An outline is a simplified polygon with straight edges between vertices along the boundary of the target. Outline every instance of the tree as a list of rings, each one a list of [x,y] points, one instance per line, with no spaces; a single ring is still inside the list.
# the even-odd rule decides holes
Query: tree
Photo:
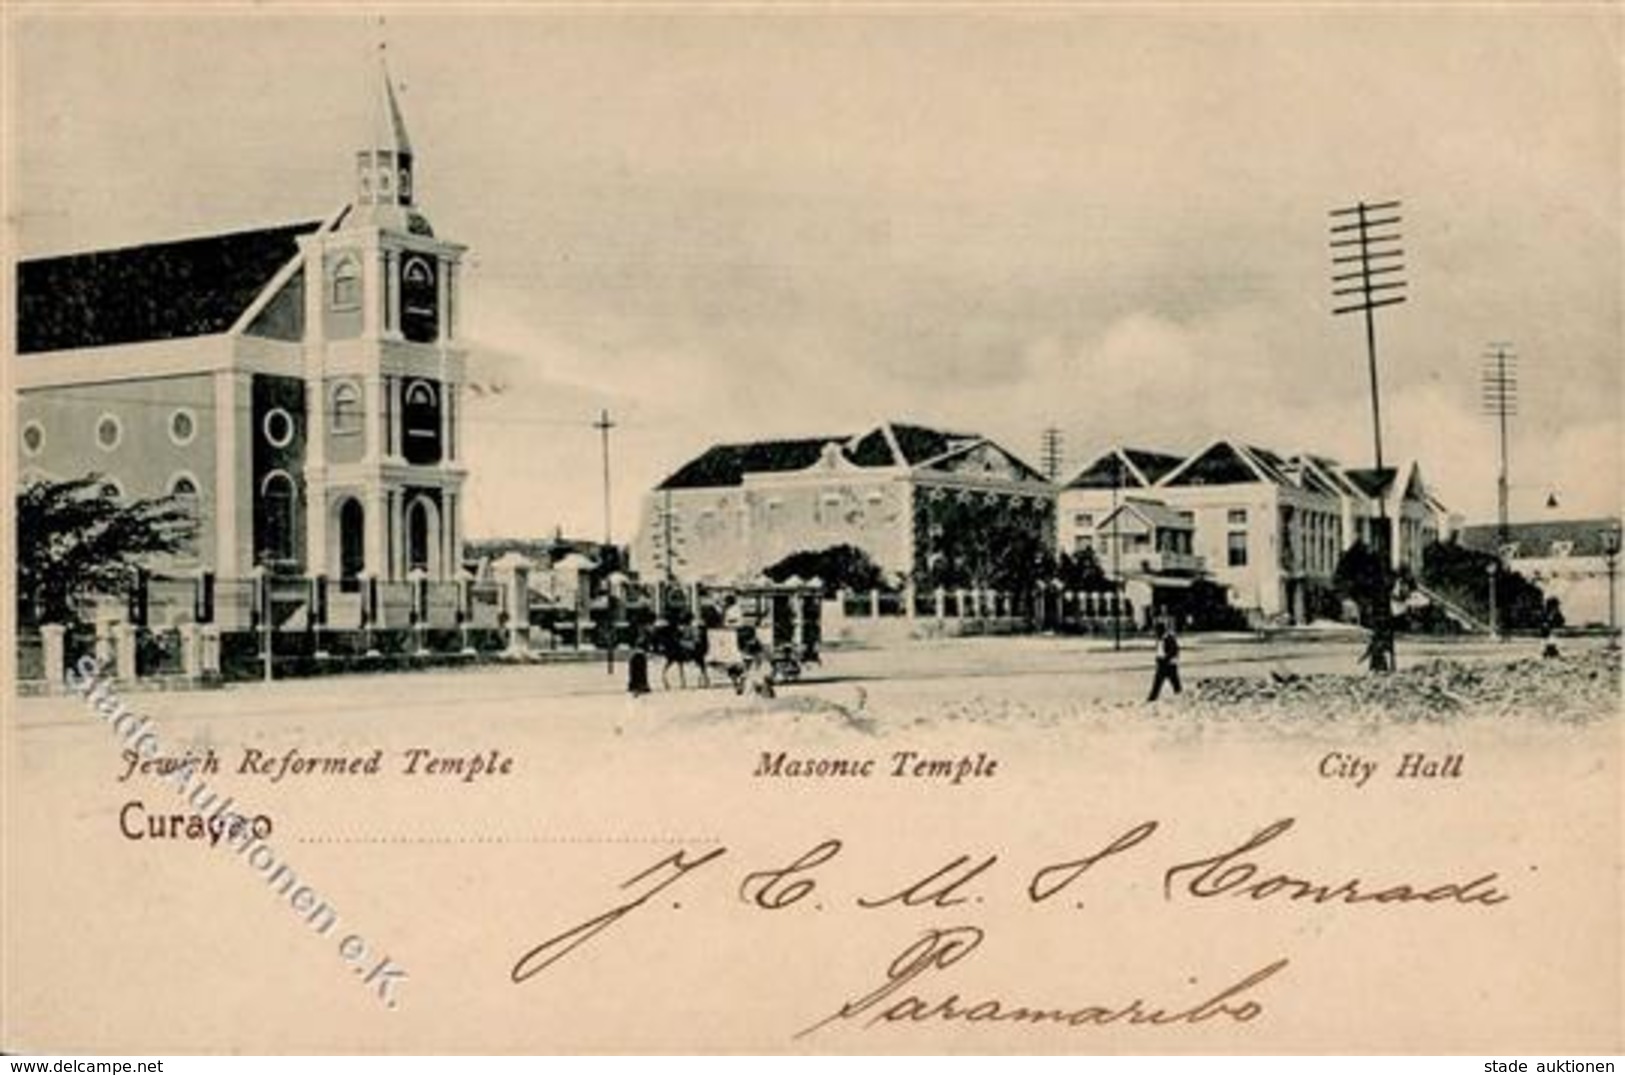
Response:
[[[1385,557],[1358,539],[1340,558],[1334,572],[1334,585],[1339,596],[1354,602],[1359,610],[1360,622],[1370,630],[1371,634],[1364,658],[1372,672],[1388,672],[1394,667],[1394,627],[1392,609],[1393,576]]]
[[[1424,549],[1421,578],[1424,585],[1487,621],[1490,617],[1489,598],[1491,569],[1495,567],[1496,622],[1504,629],[1539,629],[1548,615],[1548,602],[1540,587],[1521,574],[1500,564],[1493,554],[1467,548],[1450,541],[1430,544]]]
[[[1092,548],[1083,548],[1074,553],[1060,553],[1057,565],[1057,575],[1066,590],[1096,592],[1110,590],[1112,586],[1095,553]]]
[[[841,544],[817,550],[805,550],[792,553],[764,570],[763,574],[777,583],[793,577],[807,581],[816,578],[822,582],[826,596],[833,596],[840,589],[861,592],[885,587],[885,574],[865,550],[850,544]]]
[[[138,565],[151,556],[183,552],[195,535],[196,523],[189,510],[177,498],[169,497],[123,502],[111,493],[98,474],[63,482],[36,481],[23,488],[17,496],[17,593],[19,622],[25,624],[75,622],[80,603],[91,596],[127,593]]]
[[[1353,601],[1359,610],[1360,622],[1367,626],[1374,626],[1385,619],[1390,610],[1392,579],[1387,567],[1381,556],[1362,540],[1358,540],[1340,555],[1334,572],[1333,583],[1337,597]]]

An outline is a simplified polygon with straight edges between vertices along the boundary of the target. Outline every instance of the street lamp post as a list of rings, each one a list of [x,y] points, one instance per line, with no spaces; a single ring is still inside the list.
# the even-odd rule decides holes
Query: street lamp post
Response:
[[[1608,579],[1608,599],[1609,649],[1619,649],[1619,637],[1617,619],[1617,602],[1616,581],[1619,555],[1621,550],[1621,530],[1615,526],[1603,531],[1603,543],[1604,561]]]

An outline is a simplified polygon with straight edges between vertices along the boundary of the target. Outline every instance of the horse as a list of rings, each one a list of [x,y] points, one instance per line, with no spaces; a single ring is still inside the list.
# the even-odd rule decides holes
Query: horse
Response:
[[[692,663],[697,668],[702,686],[710,686],[706,663],[708,648],[706,632],[691,623],[679,627],[669,623],[662,623],[655,628],[652,638],[652,650],[664,659],[661,675],[663,687],[669,689],[669,672],[674,665],[678,668],[681,687],[686,688],[686,665]]]

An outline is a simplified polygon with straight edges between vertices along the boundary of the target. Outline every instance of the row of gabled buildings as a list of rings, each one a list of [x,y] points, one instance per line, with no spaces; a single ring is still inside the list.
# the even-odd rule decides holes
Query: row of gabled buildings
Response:
[[[633,563],[644,576],[717,584],[751,578],[793,553],[846,544],[863,549],[889,576],[923,585],[931,577],[951,527],[985,527],[998,518],[1004,535],[1025,531],[1056,553],[1091,554],[1140,609],[1176,607],[1197,578],[1223,585],[1233,606],[1261,617],[1305,621],[1316,612],[1317,592],[1327,594],[1340,554],[1360,539],[1372,544],[1379,518],[1389,519],[1393,566],[1419,570],[1423,549],[1448,527],[1445,510],[1427,487],[1416,463],[1380,470],[1347,468],[1319,454],[1286,455],[1223,438],[1188,456],[1114,446],[1064,482],[1053,482],[1010,451],[984,437],[891,421],[857,433],[714,446],[677,469],[646,498]]]

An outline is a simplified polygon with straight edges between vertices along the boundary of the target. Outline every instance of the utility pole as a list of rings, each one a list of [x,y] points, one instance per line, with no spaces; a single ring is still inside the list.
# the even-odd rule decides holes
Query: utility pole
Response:
[[[1052,482],[1058,481],[1063,469],[1063,434],[1059,428],[1052,426],[1043,429],[1041,459],[1045,477]]]
[[[607,548],[612,546],[610,445],[609,434],[616,424],[611,419],[607,409],[602,409],[599,417],[592,426],[599,431],[601,436],[603,483],[604,543]]]
[[[1497,419],[1499,432],[1498,507],[1497,549],[1510,541],[1509,518],[1508,450],[1508,418],[1517,414],[1517,357],[1506,342],[1488,344],[1484,359],[1481,400],[1485,413]]]
[[[1493,343],[1488,345],[1484,358],[1481,401],[1485,412],[1497,419],[1499,436],[1499,461],[1497,485],[1497,540],[1495,561],[1491,566],[1491,615],[1492,633],[1504,639],[1507,635],[1507,625],[1498,608],[1496,577],[1504,568],[1503,559],[1510,538],[1507,448],[1509,416],[1516,414],[1517,394],[1516,355],[1509,350],[1511,344]]]
[[[610,449],[609,434],[616,424],[611,420],[607,409],[602,409],[599,417],[592,426],[600,432],[602,454],[603,476],[604,558],[607,563],[614,549],[612,537]],[[607,672],[614,673],[615,636],[615,613],[613,587],[608,584],[608,577],[606,574],[605,606],[606,660]]]
[[[1113,621],[1113,652],[1121,650],[1122,588],[1120,546],[1120,524],[1119,511],[1122,490],[1124,463],[1119,448],[1114,455],[1113,472],[1112,524],[1111,531],[1112,547]]]
[[[1375,544],[1381,567],[1382,593],[1375,609],[1373,667],[1393,668],[1395,664],[1389,603],[1391,599],[1392,545],[1386,509],[1380,397],[1375,322],[1375,310],[1405,302],[1400,223],[1400,202],[1396,200],[1376,203],[1361,202],[1330,211],[1333,316],[1362,311],[1365,322],[1376,477],[1378,485],[1378,525]]]

